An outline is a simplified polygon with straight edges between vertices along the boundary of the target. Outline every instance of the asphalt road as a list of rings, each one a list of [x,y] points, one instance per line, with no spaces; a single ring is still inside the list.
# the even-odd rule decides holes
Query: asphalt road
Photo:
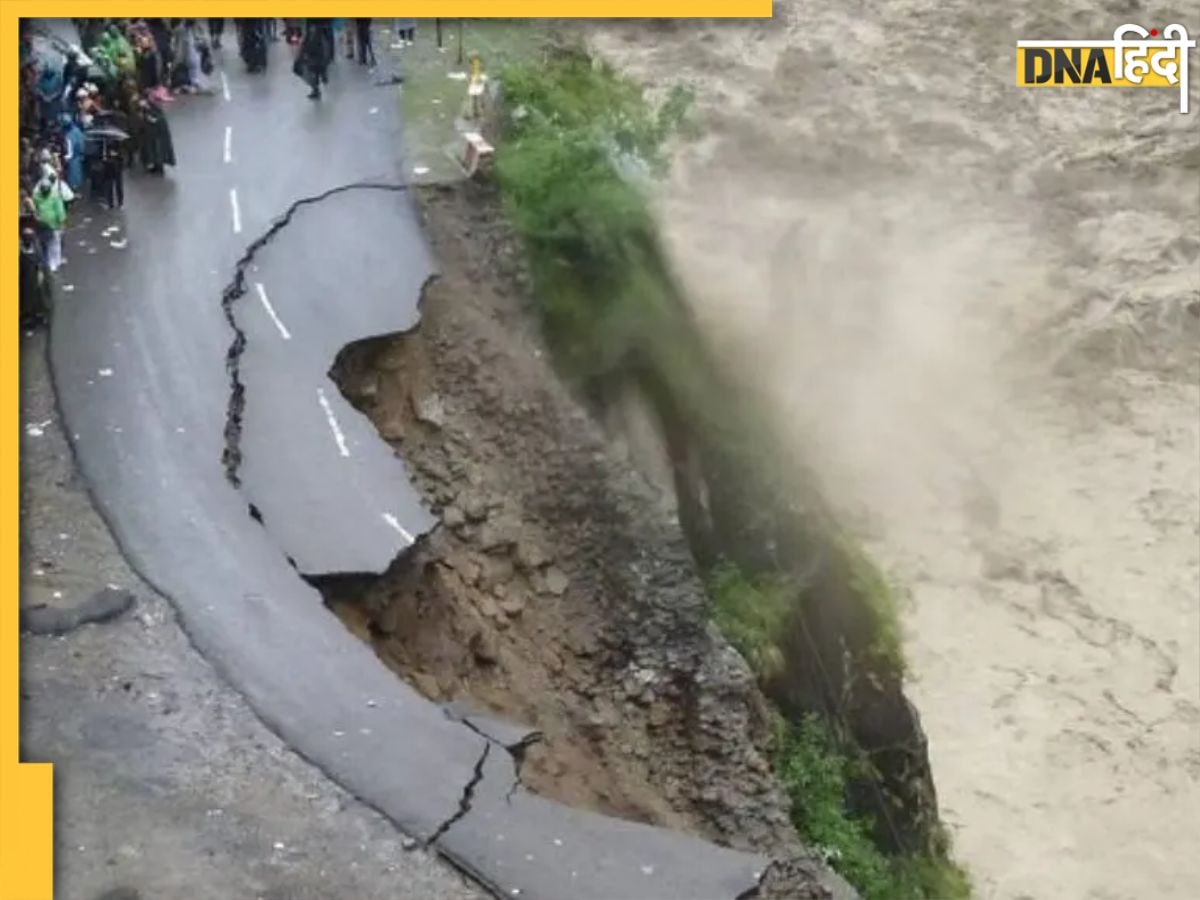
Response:
[[[241,698],[191,647],[170,604],[147,587],[129,568],[90,501],[63,434],[49,378],[43,333],[30,333],[21,342],[21,467],[22,621],[56,628],[26,630],[21,639],[21,748],[24,758],[55,762],[55,895],[58,900],[95,900],[121,887],[127,900],[169,898],[196,900],[327,900],[336,896],[375,900],[483,900],[484,891],[402,835],[388,819],[353,798],[269,731]],[[85,624],[96,611],[90,598],[112,589],[134,596],[132,610],[101,623]]]
[[[500,895],[553,898],[733,898],[752,886],[767,861],[652,828],[573,811],[515,789],[512,757],[399,681],[336,620],[298,573],[379,572],[433,523],[397,460],[325,376],[338,349],[351,340],[414,326],[419,289],[432,267],[406,192],[357,184],[402,186],[405,174],[395,89],[340,59],[324,100],[314,103],[290,70],[290,51],[277,43],[266,75],[249,75],[228,48],[212,96],[182,98],[169,111],[179,164],[163,178],[139,175],[127,180],[125,211],[79,210],[67,237],[49,355],[68,436],[95,502],[134,569],[174,604],[191,641],[287,744],[405,831],[440,850]],[[235,368],[246,393],[240,421],[240,489],[228,482],[222,463],[230,382],[225,361],[235,336],[220,302],[240,266],[245,291],[232,306],[235,326],[247,338]],[[247,259],[247,250],[294,206],[293,217]]]

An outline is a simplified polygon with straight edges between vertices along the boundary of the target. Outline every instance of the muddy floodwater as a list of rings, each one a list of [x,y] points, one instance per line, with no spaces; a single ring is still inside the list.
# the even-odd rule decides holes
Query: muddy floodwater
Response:
[[[911,594],[905,612],[912,693],[928,733],[942,811],[982,898],[1191,898],[1200,894],[1200,595],[1200,97],[1192,77],[1191,116],[1179,115],[1177,91],[1021,90],[1012,85],[1017,40],[1106,38],[1121,24],[1200,26],[1194,15],[1136,4],[915,2],[819,4],[777,2],[774,22],[600,25],[589,32],[599,52],[658,87],[682,80],[695,86],[701,135],[683,145],[657,201],[673,260],[710,333],[772,392],[796,444],[877,555]]]

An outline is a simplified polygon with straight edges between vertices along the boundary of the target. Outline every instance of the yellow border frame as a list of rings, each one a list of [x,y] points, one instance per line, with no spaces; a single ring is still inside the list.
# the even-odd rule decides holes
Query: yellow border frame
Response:
[[[10,248],[2,257],[4,312],[1,327],[0,376],[3,386],[3,420],[10,424],[0,430],[0,459],[4,471],[0,501],[3,512],[3,544],[0,565],[8,599],[0,618],[0,900],[49,900],[53,895],[53,766],[48,763],[21,763],[19,753],[19,405],[19,280],[17,256],[10,249],[17,244],[18,218],[10,214],[3,223],[4,244]],[[770,18],[773,0],[491,0],[414,0],[404,5],[403,13],[418,18],[440,16],[473,18]],[[144,15],[151,4],[157,14],[194,15],[202,4],[185,0],[165,0],[153,4],[110,0],[41,0],[0,0],[0,67],[3,90],[0,102],[3,192],[10,213],[16,210],[19,139],[18,19],[53,13],[60,17],[86,17],[99,14],[123,18]],[[396,2],[360,2],[336,3],[301,0],[287,4],[293,15],[327,16],[333,13],[385,13],[389,18],[397,12]],[[279,0],[209,0],[202,7],[205,15],[258,16],[281,10]]]

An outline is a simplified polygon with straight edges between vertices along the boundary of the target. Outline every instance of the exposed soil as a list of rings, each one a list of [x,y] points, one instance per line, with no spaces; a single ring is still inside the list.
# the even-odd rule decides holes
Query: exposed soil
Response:
[[[380,578],[322,582],[330,606],[392,667],[433,700],[460,701],[538,730],[542,739],[524,749],[521,779],[531,789],[569,804],[690,832],[739,848],[794,855],[802,852],[766,758],[767,710],[747,666],[707,622],[706,597],[677,519],[660,492],[639,474],[552,371],[524,300],[528,280],[490,188],[471,184],[424,190],[418,198],[442,276],[427,285],[417,331],[363,342],[346,349],[333,370],[340,387],[395,447],[444,523]]]

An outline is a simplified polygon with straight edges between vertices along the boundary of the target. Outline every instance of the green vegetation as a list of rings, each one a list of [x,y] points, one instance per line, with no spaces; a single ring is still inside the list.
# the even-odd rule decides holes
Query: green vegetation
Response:
[[[551,346],[568,372],[585,382],[602,378],[671,344],[667,332],[677,323],[678,305],[658,247],[656,229],[636,179],[639,172],[650,175],[663,169],[662,144],[682,120],[687,104],[687,93],[678,90],[657,111],[645,100],[640,87],[579,51],[559,50],[543,64],[514,65],[503,72],[503,93],[512,121],[497,155],[497,172],[508,210],[529,254],[538,302]]]
[[[709,589],[714,619],[725,636],[747,661],[760,680],[767,680],[781,672],[785,658],[776,641],[794,608],[796,587],[785,577],[749,579],[735,566],[727,562],[719,565],[709,576]]]
[[[948,852],[936,856],[890,857],[882,853],[871,840],[870,823],[848,815],[845,802],[847,782],[855,773],[856,764],[842,753],[835,738],[816,716],[811,716],[796,724],[777,719],[773,755],[775,770],[788,793],[792,806],[792,817],[802,837],[860,892],[866,900],[955,900],[970,897],[970,883],[964,871],[948,860]]]
[[[898,674],[903,673],[905,666],[903,655],[899,597],[903,594],[903,589],[891,582],[853,539],[844,534],[838,540],[839,550],[848,567],[848,574],[851,590],[866,601],[874,619],[875,627],[875,641],[872,649],[877,656],[887,661]]]

